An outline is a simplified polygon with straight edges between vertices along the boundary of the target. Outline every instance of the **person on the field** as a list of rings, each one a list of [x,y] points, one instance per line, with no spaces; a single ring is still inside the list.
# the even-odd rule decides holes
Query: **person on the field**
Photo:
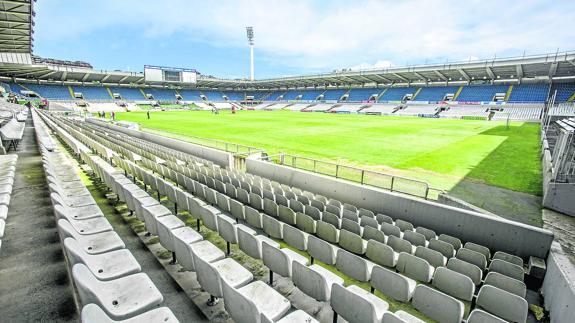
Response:
[[[149,121],[150,117],[150,113],[148,109],[147,114],[147,118]]]

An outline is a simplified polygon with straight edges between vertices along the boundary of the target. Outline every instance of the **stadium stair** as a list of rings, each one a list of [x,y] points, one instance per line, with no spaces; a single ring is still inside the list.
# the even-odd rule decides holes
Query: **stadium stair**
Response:
[[[415,101],[417,97],[422,89],[421,87],[419,88],[418,88],[416,92],[412,98],[410,99],[413,101]]]
[[[379,94],[379,95],[376,99],[377,102],[379,102],[380,98],[386,93],[389,88],[385,88],[384,91]]]
[[[513,85],[509,85],[508,90],[507,89],[506,94],[504,98],[504,100],[506,103],[509,99],[513,90]]]
[[[69,92],[72,99],[75,99],[74,91],[71,86],[68,85],[67,88]]]
[[[459,96],[462,90],[463,90],[463,85],[462,87],[461,85],[455,94],[453,98],[453,101],[457,101],[457,99]]]
[[[105,88],[112,99],[114,99],[113,93],[112,92],[109,87],[105,87]]]

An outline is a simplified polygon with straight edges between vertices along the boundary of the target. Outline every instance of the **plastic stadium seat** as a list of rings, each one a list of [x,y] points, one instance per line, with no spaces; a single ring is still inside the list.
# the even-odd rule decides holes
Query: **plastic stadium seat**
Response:
[[[63,239],[70,237],[74,238],[87,254],[99,254],[111,251],[125,248],[125,244],[115,231],[109,231],[96,234],[87,235],[83,235],[77,232],[68,220],[60,219],[58,222],[58,229]]]
[[[111,318],[96,304],[89,304],[82,307],[81,318],[82,323],[137,323],[142,322],[157,323],[161,322],[168,323],[175,323],[179,322],[170,309],[166,307],[156,308],[125,320],[118,321]]]
[[[389,304],[380,298],[357,286],[353,285],[346,287],[336,284],[332,286],[330,304],[336,316],[339,315],[349,322],[368,323],[379,322],[383,319],[383,314],[388,310]],[[333,322],[337,322],[337,317],[335,317]]]
[[[198,281],[204,290],[213,297],[224,297],[227,303],[228,299],[224,295],[222,291],[222,284],[226,284],[233,288],[238,288],[247,284],[254,279],[250,271],[231,258],[226,258],[213,262],[206,261],[200,257],[195,257],[194,262]]]
[[[404,274],[409,277],[419,281],[426,282],[430,282],[432,278],[434,273],[434,268],[426,260],[404,252],[400,252],[397,263],[396,268],[399,272]]]
[[[476,286],[480,284],[482,279],[483,273],[480,268],[472,264],[456,258],[452,258],[448,260],[447,267],[452,270],[460,273],[469,277],[473,282]]]
[[[526,292],[527,288],[525,283],[516,279],[507,276],[496,272],[489,272],[485,278],[484,285],[490,285],[501,289],[524,298],[526,297]]]
[[[412,305],[420,312],[434,320],[439,322],[452,323],[459,323],[462,321],[464,312],[464,305],[463,303],[448,295],[433,289],[427,286],[419,284],[416,288],[412,300]]]
[[[528,311],[528,303],[524,298],[490,285],[485,285],[480,290],[477,297],[477,306],[478,306],[488,312],[508,321],[524,323],[526,322]]]
[[[441,291],[451,296],[467,301],[471,301],[475,290],[475,286],[473,282],[469,277],[444,267],[437,268],[433,277],[432,285]]]
[[[235,322],[240,323],[258,323],[262,321],[263,316],[267,322],[272,322],[276,321],[284,315],[291,307],[289,300],[284,297],[272,288],[261,281],[256,281],[240,288],[235,288],[229,285],[226,281],[222,281],[222,286],[225,302],[225,308]]]
[[[417,284],[416,281],[392,270],[387,269],[379,266],[374,266],[370,280],[371,288],[379,291],[383,294],[401,302],[410,302]]]
[[[96,278],[102,281],[107,281],[128,275],[140,272],[141,268],[139,264],[129,250],[125,249],[116,250],[96,255],[92,255],[85,253],[79,243],[72,238],[66,238],[64,241],[64,245],[69,256],[71,264],[81,263],[85,264]]]
[[[307,295],[318,301],[329,301],[331,296],[331,289],[334,284],[343,285],[344,281],[342,278],[322,267],[317,265],[306,266],[298,262],[293,262],[292,280],[295,286]]]
[[[285,316],[276,322],[277,323],[298,323],[302,322],[311,323],[318,323],[320,322],[305,312],[301,310],[296,310]],[[266,323],[270,323],[274,322],[270,320],[262,314],[262,321],[260,322]]]
[[[270,272],[270,286],[273,282],[272,273],[276,273],[284,277],[292,277],[292,272],[293,262],[298,262],[304,265],[308,265],[308,259],[305,257],[289,249],[285,248],[281,249],[266,242],[262,242],[262,259],[265,266],[269,268]]]
[[[110,281],[103,282],[98,280],[84,264],[77,264],[73,266],[72,272],[82,303],[85,304],[93,303],[99,306],[110,316],[114,319],[126,319],[133,316],[141,314],[156,307],[163,302],[163,297],[148,276],[142,273],[127,276]]]
[[[203,240],[202,235],[188,226],[183,226],[185,227],[178,228],[172,231],[174,239],[174,251],[176,255],[178,263],[186,270],[194,270],[193,256],[189,249],[189,244],[190,245]]]

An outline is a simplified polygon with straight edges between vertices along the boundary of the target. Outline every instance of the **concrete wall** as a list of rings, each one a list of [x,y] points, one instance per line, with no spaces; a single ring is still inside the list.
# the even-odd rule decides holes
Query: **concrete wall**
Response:
[[[551,322],[563,323],[572,322],[575,315],[575,266],[564,253],[559,244],[555,242],[552,246],[552,249],[547,260],[547,270],[541,291],[544,296],[545,305],[545,309],[550,311]]]
[[[444,233],[461,238],[464,242],[471,241],[488,247],[494,250],[505,251],[522,257],[526,259],[530,256],[546,258],[553,239],[553,234],[549,231],[515,222],[449,206],[392,192],[385,191],[317,174],[253,159],[248,159],[246,164],[247,172],[254,174],[288,185],[293,186],[374,211],[411,222],[416,226],[421,226],[434,230],[438,233]]]
[[[575,183],[557,183],[552,180],[554,171],[552,163],[551,153],[549,149],[544,149],[541,157],[543,173],[543,198],[542,203],[544,207],[572,216],[575,216],[575,199],[572,198],[575,196]],[[546,140],[544,140],[543,147],[548,146]]]
[[[96,119],[91,118],[86,121],[120,132],[145,140],[176,150],[209,160],[222,167],[231,167],[233,164],[233,157],[230,153],[215,149],[179,140],[140,131],[133,130],[123,127],[116,126]]]

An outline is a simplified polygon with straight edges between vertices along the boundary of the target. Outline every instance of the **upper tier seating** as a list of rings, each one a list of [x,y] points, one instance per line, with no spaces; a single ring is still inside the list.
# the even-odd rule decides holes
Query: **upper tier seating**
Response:
[[[383,90],[384,89],[372,88],[363,88],[359,89],[350,89],[348,95],[349,93],[349,95],[346,101],[349,102],[361,102],[369,100],[373,95],[378,96]]]
[[[61,85],[55,85],[39,84],[27,83],[22,85],[35,92],[43,98],[61,100],[71,100],[73,99],[67,86]]]
[[[458,97],[454,100],[465,102],[488,102],[492,101],[496,93],[506,93],[509,87],[508,85],[470,85],[468,86],[464,86]]]
[[[176,99],[176,93],[174,90],[168,89],[145,88],[144,88],[143,90],[145,94],[151,94],[154,98],[155,100],[164,101],[175,101]]]
[[[146,99],[142,93],[139,88],[114,87],[110,87],[111,92],[120,94],[121,98],[125,100],[144,100]]]
[[[281,95],[285,94],[287,92],[285,91],[274,91],[270,93],[268,94],[270,95],[265,96],[264,99],[266,101],[277,101]]]
[[[557,96],[556,94],[555,102],[559,103],[566,102],[575,94],[575,83],[554,83],[551,88],[550,95],[551,97],[557,90]]]
[[[9,207],[14,181],[15,172],[18,155],[0,155],[0,249],[5,232],[5,223],[7,219]]]
[[[215,91],[211,91],[203,90],[205,91],[201,91],[203,95],[205,95],[208,101],[224,101],[223,97],[221,92]]]
[[[325,91],[323,90],[307,90],[301,92],[302,95],[301,100],[304,101],[315,101],[318,97],[320,95]]]
[[[404,87],[400,88],[388,88],[381,96],[378,100],[378,102],[397,101],[401,101],[403,100],[405,95],[407,94],[411,94],[415,95],[417,90],[415,87]]]
[[[289,90],[283,94],[283,96],[282,100],[288,101],[291,100],[295,100],[300,94],[301,96],[302,91],[298,90]]]
[[[229,101],[244,101],[245,99],[246,94],[243,92],[234,92],[228,91],[230,92],[225,92],[222,94],[226,95]],[[252,94],[253,96],[253,93]]]
[[[422,87],[417,96],[412,100],[419,101],[440,101],[444,99],[446,94],[450,93],[455,94],[458,90],[459,86],[445,86],[433,87]]]
[[[518,85],[513,85],[512,91],[508,100],[508,102],[517,102],[526,103],[541,102],[545,102],[548,96],[549,92],[549,84],[522,84]]]
[[[340,100],[342,96],[348,92],[348,90],[346,89],[327,89],[323,94],[323,100]]]
[[[179,90],[180,95],[182,96],[184,100],[189,101],[201,102],[202,100],[202,98],[200,96],[200,91],[198,90],[194,90],[182,89],[184,90]]]
[[[82,93],[83,97],[87,100],[111,100],[113,99],[108,92],[106,88],[102,87],[88,86],[73,86],[72,88],[75,94],[76,93]]]

